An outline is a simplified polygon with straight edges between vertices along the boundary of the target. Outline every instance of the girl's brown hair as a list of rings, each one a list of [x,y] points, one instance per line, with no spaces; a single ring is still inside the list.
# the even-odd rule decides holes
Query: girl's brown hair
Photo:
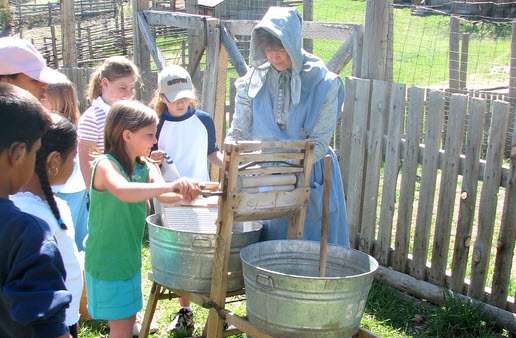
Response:
[[[104,133],[104,153],[112,155],[120,164],[130,179],[134,170],[133,160],[129,156],[127,152],[126,144],[123,138],[123,132],[126,130],[133,132],[150,125],[158,123],[158,117],[154,111],[141,103],[133,100],[123,100],[116,103],[112,106],[106,119]],[[138,164],[143,164],[143,160],[138,156],[135,160]]]
[[[156,113],[159,118],[167,108],[166,104],[160,96],[162,94],[157,89],[154,94],[154,95],[149,103],[149,105]],[[191,100],[190,105],[191,107],[195,109],[197,105],[195,100]],[[196,96],[195,89],[195,87],[193,91],[195,96]]]
[[[87,90],[87,96],[90,101],[92,101],[102,95],[101,79],[106,78],[110,81],[114,81],[120,78],[132,75],[136,76],[138,83],[140,80],[140,73],[136,65],[125,57],[121,56],[113,56],[104,60],[103,65],[94,72],[90,77],[90,78]]]
[[[78,101],[76,91],[74,84],[71,81],[67,80],[66,81],[53,84],[49,84],[46,88],[46,95],[51,105],[51,110],[67,118],[75,125],[77,125],[80,115],[78,107]]]

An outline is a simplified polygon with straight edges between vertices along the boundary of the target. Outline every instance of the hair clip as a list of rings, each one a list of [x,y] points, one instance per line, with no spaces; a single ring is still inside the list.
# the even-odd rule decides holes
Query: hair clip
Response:
[[[63,229],[67,229],[67,227],[62,219],[61,218],[57,220],[58,225]]]

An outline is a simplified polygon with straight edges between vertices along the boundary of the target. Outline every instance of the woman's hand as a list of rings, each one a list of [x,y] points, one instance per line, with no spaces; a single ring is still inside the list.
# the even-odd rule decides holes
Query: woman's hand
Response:
[[[150,159],[157,163],[158,165],[162,163],[163,161],[165,152],[161,150],[153,150],[150,155]]]
[[[170,183],[170,187],[171,191],[175,192],[181,195],[183,200],[187,202],[191,201],[201,193],[201,189],[197,180],[192,179],[184,177]]]

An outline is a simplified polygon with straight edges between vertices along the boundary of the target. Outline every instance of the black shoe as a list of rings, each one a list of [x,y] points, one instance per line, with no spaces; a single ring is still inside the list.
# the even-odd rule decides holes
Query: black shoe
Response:
[[[168,328],[170,332],[179,331],[187,331],[192,330],[194,329],[193,312],[188,310],[185,308],[181,308],[177,313],[172,322],[169,326]]]

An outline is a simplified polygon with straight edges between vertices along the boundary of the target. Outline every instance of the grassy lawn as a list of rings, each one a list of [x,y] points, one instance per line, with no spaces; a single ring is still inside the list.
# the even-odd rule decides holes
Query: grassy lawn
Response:
[[[411,298],[402,293],[382,284],[373,283],[361,324],[365,328],[382,337],[509,337],[508,333],[496,327],[492,318],[477,307],[448,297],[445,306],[435,306],[424,301]],[[169,333],[167,328],[179,307],[178,301],[174,299],[159,301],[154,317],[160,330],[153,337],[185,337],[201,335],[203,327],[209,311],[192,303],[194,311],[195,331],[186,333],[174,334]],[[100,337],[108,337],[107,321],[80,322],[80,332],[79,337],[89,338]],[[144,300],[143,314],[145,310],[147,298],[150,292],[151,282],[146,278],[147,271],[151,270],[150,255],[148,237],[145,237],[143,243],[142,266],[142,285]],[[232,303],[226,306],[239,315],[245,315],[245,301]],[[238,337],[245,337],[241,333]]]
[[[393,78],[394,82],[427,87],[447,87],[448,79],[449,24],[450,18],[445,15],[416,16],[411,14],[410,8],[394,8],[393,15],[394,19],[393,46]],[[504,85],[508,86],[509,75],[511,32],[511,24],[494,24],[462,20],[460,27],[461,33],[469,34],[468,71],[468,88],[484,88]],[[366,5],[366,1],[340,0],[320,0],[314,2],[314,21],[322,21],[345,22],[363,24]],[[315,40],[314,45],[314,54],[320,56],[324,61],[328,61],[342,42],[326,40]],[[351,63],[339,74],[343,77],[351,74]],[[302,12],[302,4],[296,7]]]

